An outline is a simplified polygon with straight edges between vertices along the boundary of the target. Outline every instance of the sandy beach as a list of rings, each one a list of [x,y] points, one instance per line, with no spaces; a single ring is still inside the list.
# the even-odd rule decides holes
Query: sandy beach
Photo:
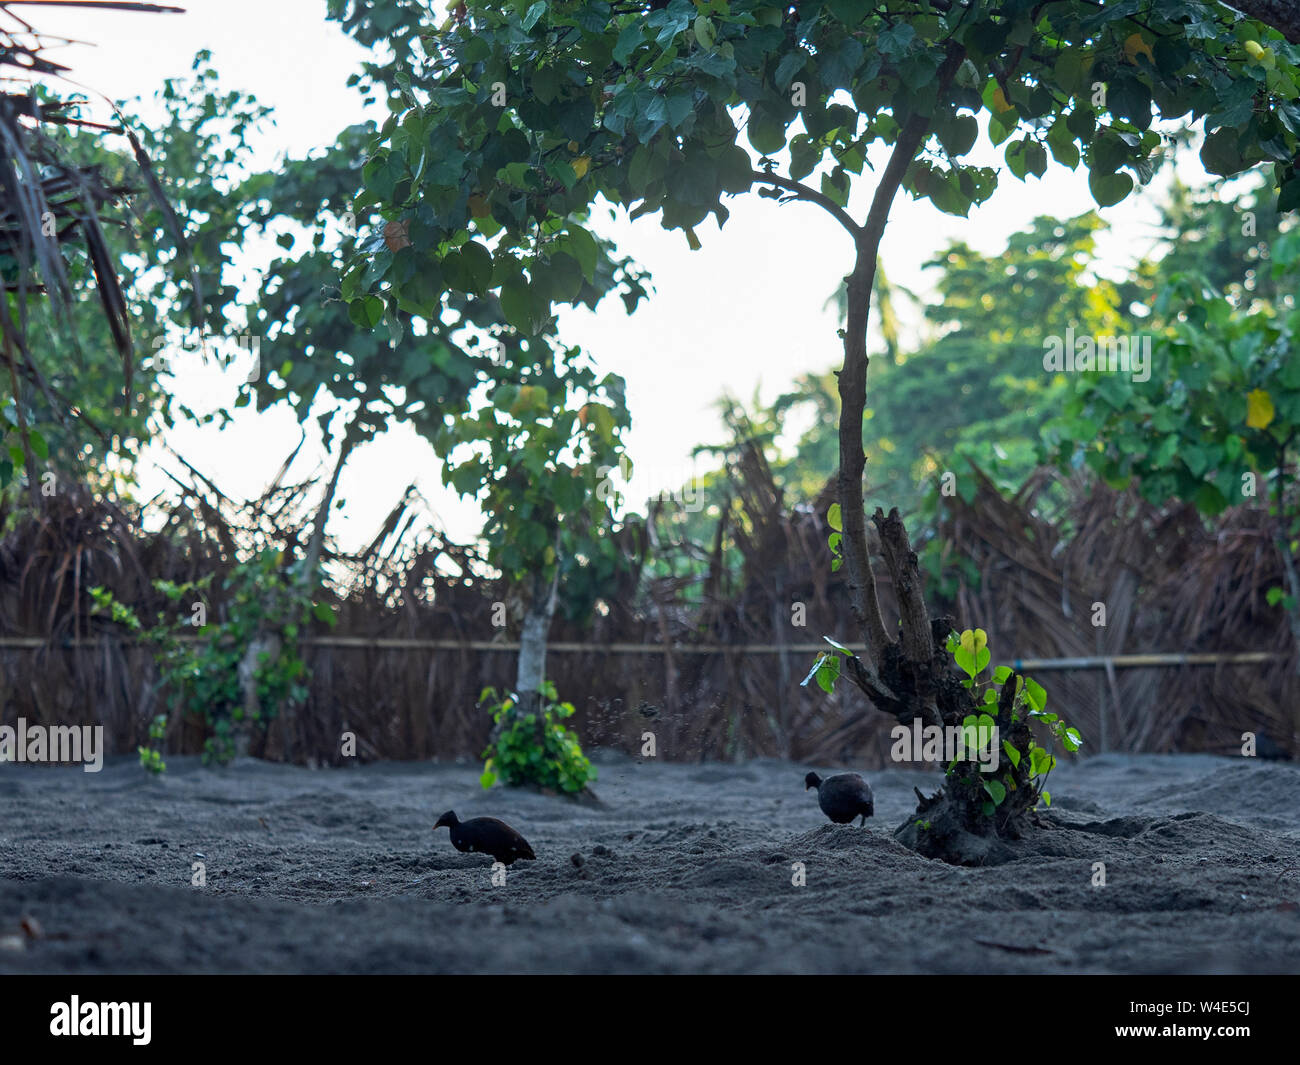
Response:
[[[598,802],[579,802],[523,790],[479,788],[477,765],[381,763],[344,770],[315,770],[251,761],[211,770],[192,758],[170,758],[166,777],[150,779],[132,759],[110,759],[102,772],[4,765],[0,777],[0,971],[53,973],[134,972],[1045,972],[1300,972],[1300,767],[1203,755],[1104,755],[1055,770],[1050,785],[1056,801],[1043,830],[1017,846],[1018,859],[992,868],[953,868],[920,858],[895,842],[890,833],[914,809],[913,785],[931,790],[938,776],[904,768],[868,774],[876,795],[876,817],[864,828],[828,824],[801,778],[812,767],[767,759],[743,764],[662,764],[596,751]],[[432,823],[445,810],[502,817],[529,838],[539,860],[515,863],[495,886],[489,857],[458,853]],[[206,883],[192,886],[198,862]]]

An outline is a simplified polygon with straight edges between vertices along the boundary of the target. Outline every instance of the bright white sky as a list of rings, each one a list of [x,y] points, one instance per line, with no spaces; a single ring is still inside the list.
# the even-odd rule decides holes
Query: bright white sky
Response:
[[[841,361],[835,319],[822,305],[851,267],[849,239],[819,207],[801,203],[780,206],[752,194],[730,200],[732,217],[721,234],[712,223],[698,230],[704,249],[691,253],[682,235],[663,231],[656,220],[616,221],[597,226],[653,273],[656,293],[631,319],[613,298],[596,313],[574,312],[561,319],[565,340],[582,344],[603,368],[625,376],[633,421],[629,450],[636,467],[631,499],[683,484],[691,474],[690,450],[723,436],[712,404],[727,390],[748,401],[757,386],[764,401],[775,397],[801,372],[823,370]],[[166,77],[186,77],[196,50],[210,48],[225,88],[247,91],[275,109],[277,130],[261,147],[263,165],[331,143],[340,128],[363,117],[358,94],[344,85],[363,53],[326,15],[326,0],[178,0],[189,9],[183,16],[27,9],[27,17],[44,31],[95,43],[54,53],[82,83],[118,100],[153,93]],[[922,295],[933,290],[921,266],[941,246],[958,237],[987,252],[998,251],[1008,235],[1040,214],[1070,217],[1094,207],[1082,169],[1074,174],[1053,163],[1044,179],[1022,183],[1005,171],[998,193],[964,220],[902,197],[895,203],[881,255],[890,279]],[[454,538],[468,539],[478,531],[477,510],[442,487],[433,452],[411,432],[394,431],[355,454],[341,480],[340,497],[348,502],[329,525],[347,549],[368,541],[409,482],[417,482]],[[288,411],[244,412],[226,432],[181,426],[169,438],[173,446],[232,495],[257,495],[298,440],[298,429]],[[1103,212],[1113,226],[1105,256],[1117,266],[1151,248],[1153,212],[1150,193]],[[147,497],[166,480],[146,463],[141,476]],[[849,207],[856,218],[865,217],[870,174]],[[983,139],[976,151],[980,163],[1006,167]],[[323,457],[319,447],[296,468],[307,475]],[[1044,323],[1045,334],[1061,332],[1066,323]],[[263,365],[280,362],[264,344]]]

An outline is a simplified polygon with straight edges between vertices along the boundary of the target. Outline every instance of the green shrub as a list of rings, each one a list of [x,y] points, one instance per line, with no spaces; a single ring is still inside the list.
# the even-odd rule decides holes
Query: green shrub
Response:
[[[197,626],[196,605],[211,598],[211,575],[185,584],[159,580],[153,584],[171,606],[159,614],[153,626],[147,629],[134,610],[100,587],[90,589],[96,612],[126,626],[134,634],[153,645],[161,683],[169,710],[200,715],[207,728],[203,761],[225,764],[235,755],[234,730],[246,717],[244,693],[240,681],[240,667],[251,643],[264,633],[278,634],[281,640],[278,654],[261,653],[253,671],[259,709],[254,726],[273,718],[282,706],[304,701],[310,674],[301,653],[300,640],[313,619],[333,624],[334,616],[327,604],[314,602],[311,593],[298,581],[298,562],[284,568],[282,553],[270,549],[232,567],[223,582],[224,617]],[[154,773],[165,766],[154,744],[140,750],[141,764]]]
[[[982,712],[967,716],[962,722],[976,749],[982,748],[999,712],[1001,688],[1014,680],[1016,686],[1011,701],[1010,723],[1017,724],[1027,717],[1044,725],[1064,748],[1072,753],[1079,750],[1083,742],[1078,730],[1067,725],[1057,714],[1046,712],[1047,693],[1040,684],[1004,665],[993,670],[992,682],[981,683],[979,678],[990,662],[985,629],[975,629],[949,635],[946,645],[956,664],[967,676],[962,685],[975,692]],[[1056,763],[1056,757],[1040,745],[1030,733],[1022,750],[1004,739],[1001,746],[1012,768],[982,781],[988,797],[983,806],[984,815],[991,816],[1016,786],[1015,779],[1023,758],[1029,758],[1028,775],[1031,779],[1035,797],[1051,806],[1051,793],[1045,790],[1046,778]],[[948,766],[946,775],[951,776],[956,767],[956,761]]]
[[[986,749],[1000,720],[1001,749],[1007,761],[996,774],[970,773],[970,760],[952,760],[945,770],[949,783],[965,782],[980,794],[980,810],[985,817],[992,817],[1022,785],[1029,789],[1017,805],[1032,809],[1040,798],[1049,807],[1052,795],[1045,788],[1047,777],[1056,764],[1055,756],[1037,742],[1027,725],[1040,723],[1067,752],[1077,752],[1084,743],[1079,731],[1046,709],[1047,693],[1040,684],[1005,665],[994,668],[991,679],[980,680],[991,660],[985,629],[951,632],[945,646],[966,678],[960,683],[971,692],[974,712],[963,717],[964,742],[968,752]],[[820,653],[801,685],[806,686],[814,680],[829,694],[842,673],[841,660],[854,657],[852,651],[829,637],[823,637],[832,650]],[[1007,713],[1002,715],[1003,689],[1014,682],[1014,689],[1006,695]],[[918,827],[929,830],[930,822],[916,821]],[[1016,743],[1010,738],[1009,730],[1021,738]],[[832,550],[839,545],[832,537]]]
[[[518,713],[518,696],[508,692],[501,698],[495,688],[485,688],[480,698],[480,706],[486,703],[498,727],[496,739],[482,754],[486,760],[480,780],[483,788],[489,788],[499,779],[512,786],[533,785],[571,794],[581,792],[596,776],[596,771],[582,751],[577,735],[560,721],[576,713],[571,703],[559,703],[554,685],[546,680],[542,689],[540,729],[536,714]]]

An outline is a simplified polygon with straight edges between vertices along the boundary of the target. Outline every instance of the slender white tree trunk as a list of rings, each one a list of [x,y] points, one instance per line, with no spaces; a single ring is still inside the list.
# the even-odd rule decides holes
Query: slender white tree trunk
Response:
[[[548,581],[539,575],[530,580],[529,596],[522,626],[516,681],[516,692],[519,697],[518,712],[522,714],[536,713],[539,739],[543,730],[541,715],[541,690],[546,677],[546,656],[549,631],[556,604],[558,573]]]

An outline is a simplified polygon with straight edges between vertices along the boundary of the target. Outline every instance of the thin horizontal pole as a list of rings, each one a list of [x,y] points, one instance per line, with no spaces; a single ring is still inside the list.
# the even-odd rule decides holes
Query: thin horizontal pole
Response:
[[[1106,668],[1108,663],[1115,668],[1142,668],[1172,666],[1205,666],[1221,664],[1248,665],[1292,658],[1292,654],[1283,652],[1240,652],[1236,653],[1157,653],[1067,658],[1014,660],[1011,665],[1019,671],[1039,670],[1043,671]]]
[[[1074,657],[1013,659],[1010,664],[1019,671],[1057,671],[1114,668],[1147,668],[1177,666],[1249,665],[1289,659],[1293,655],[1283,652],[1251,652],[1211,653],[1148,653]],[[627,643],[598,644],[558,641],[547,644],[548,653],[657,654],[752,655],[781,654],[817,654],[829,650],[825,643],[708,645]],[[521,649],[517,641],[509,641],[327,636],[304,638],[303,645],[358,650],[463,651],[516,653]],[[106,642],[124,643],[124,639],[111,637],[69,639],[52,644],[39,637],[2,637],[0,648],[68,650],[99,645]],[[864,645],[846,644],[849,651],[862,652]],[[182,641],[194,641],[198,637],[182,636]]]

